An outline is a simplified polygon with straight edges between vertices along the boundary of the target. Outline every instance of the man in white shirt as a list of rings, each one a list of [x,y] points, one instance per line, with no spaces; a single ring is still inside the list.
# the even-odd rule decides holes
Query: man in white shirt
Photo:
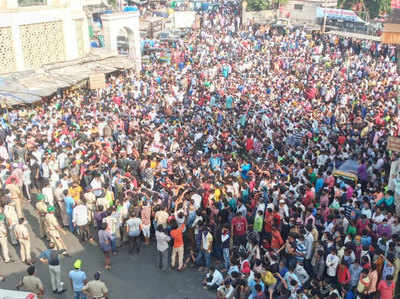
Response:
[[[217,298],[220,299],[230,299],[234,298],[235,290],[232,285],[230,279],[226,279],[223,285],[219,286],[217,290]]]
[[[157,266],[163,271],[167,271],[168,269],[168,249],[169,247],[168,242],[172,239],[166,234],[162,225],[158,225],[157,229],[155,234],[157,242],[157,247],[158,255]]]
[[[73,207],[72,221],[74,226],[77,230],[78,234],[80,237],[82,241],[86,241],[88,239],[92,239],[89,237],[88,216],[88,211],[87,206],[83,205],[81,201],[80,200],[74,208]]]
[[[209,273],[207,273],[206,277],[203,281],[204,289],[216,289],[223,284],[224,281],[222,273],[214,267],[212,266],[210,266],[209,271]]]
[[[48,205],[53,206],[54,206],[54,193],[52,188],[51,188],[49,180],[45,179],[44,182],[45,185],[42,189],[42,194],[44,195],[45,201]]]
[[[330,283],[334,285],[336,278],[337,267],[339,263],[339,258],[336,253],[336,250],[333,248],[331,248],[330,252],[327,257],[326,259],[327,273],[328,278]]]

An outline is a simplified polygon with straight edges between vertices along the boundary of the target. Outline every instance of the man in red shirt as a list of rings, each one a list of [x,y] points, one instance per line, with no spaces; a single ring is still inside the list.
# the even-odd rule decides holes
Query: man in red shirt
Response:
[[[237,212],[235,217],[232,220],[232,227],[233,231],[234,243],[235,246],[239,246],[241,245],[245,246],[246,242],[247,230],[247,224],[248,226],[247,219],[239,212]]]
[[[386,280],[383,280],[383,279],[378,283],[377,290],[379,291],[381,299],[392,299],[394,294],[395,284],[393,281],[393,277],[392,275],[388,275]]]

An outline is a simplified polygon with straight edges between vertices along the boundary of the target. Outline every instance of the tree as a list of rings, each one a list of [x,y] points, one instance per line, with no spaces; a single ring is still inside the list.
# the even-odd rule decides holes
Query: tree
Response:
[[[248,11],[256,11],[265,10],[269,8],[269,1],[267,0],[247,0],[248,5],[247,8]]]
[[[280,6],[288,2],[288,0],[247,0],[248,5],[247,8],[248,11],[257,11],[269,9],[276,9]]]
[[[372,19],[382,14],[386,14],[390,12],[391,2],[391,0],[338,0],[338,8],[354,10],[358,11],[360,7],[365,7],[365,9],[368,13],[370,18]]]

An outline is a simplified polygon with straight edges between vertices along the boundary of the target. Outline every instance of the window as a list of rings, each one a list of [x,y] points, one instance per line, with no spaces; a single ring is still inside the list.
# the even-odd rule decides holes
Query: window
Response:
[[[23,7],[32,6],[45,5],[47,4],[47,0],[18,0],[18,2],[19,6]]]
[[[303,10],[303,5],[301,4],[294,4],[294,9],[299,10]]]

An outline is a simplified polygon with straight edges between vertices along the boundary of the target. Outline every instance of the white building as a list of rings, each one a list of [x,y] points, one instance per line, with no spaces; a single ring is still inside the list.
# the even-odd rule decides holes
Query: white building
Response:
[[[103,0],[0,0],[0,74],[38,69],[46,65],[77,60],[89,56],[90,48],[88,21],[84,8],[90,5],[108,5],[107,1]],[[129,55],[135,62],[139,71],[141,64],[139,24],[139,14],[134,12],[108,14],[103,16],[105,44],[106,50],[111,54],[117,54],[117,33],[122,29],[128,32],[130,47]]]
[[[337,0],[289,0],[285,5],[281,7],[280,16],[285,17],[289,16],[293,23],[311,23],[315,22],[316,18],[316,7],[325,7],[336,8],[337,4]]]
[[[0,0],[0,73],[20,71],[35,69],[47,64],[77,59],[88,55],[90,49],[87,20],[86,16],[82,8],[82,0]],[[34,3],[37,5],[20,6],[28,3]]]

